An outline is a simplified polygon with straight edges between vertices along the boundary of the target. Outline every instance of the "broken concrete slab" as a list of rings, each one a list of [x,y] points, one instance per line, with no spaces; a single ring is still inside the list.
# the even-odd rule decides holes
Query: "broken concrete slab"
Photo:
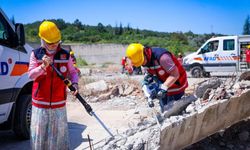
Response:
[[[210,88],[211,89],[215,89],[219,87],[222,83],[222,82],[223,81],[218,78],[211,78],[209,79],[204,81],[200,83],[199,84],[196,89],[195,91],[195,95],[199,98],[203,97],[204,94],[206,90]]]
[[[233,97],[228,100],[214,101],[208,104],[197,111],[190,114],[184,117],[180,117],[175,120],[172,118],[166,119],[161,129],[160,142],[160,149],[163,150],[167,149],[170,150],[174,150],[181,149],[219,131],[219,130],[227,128],[236,123],[250,116],[250,103],[249,99],[250,95],[250,90],[237,97]],[[171,119],[171,124],[169,120],[169,119]]]
[[[243,73],[242,73],[239,78],[239,81],[246,80],[250,80],[250,71],[248,71]]]
[[[108,85],[106,81],[102,80],[96,82],[90,83],[86,85],[85,86],[87,90],[91,90],[93,94],[94,93],[104,92],[108,90]]]
[[[183,96],[180,100],[176,101],[171,101],[165,106],[164,107],[164,112],[163,114],[164,118],[168,118],[169,116],[176,115],[183,111],[189,104],[197,99],[194,95],[190,95],[188,96]]]

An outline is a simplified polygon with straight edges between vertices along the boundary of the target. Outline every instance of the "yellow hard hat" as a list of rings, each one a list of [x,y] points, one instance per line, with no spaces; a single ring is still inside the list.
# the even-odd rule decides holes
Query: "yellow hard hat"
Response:
[[[70,51],[70,55],[74,55],[74,52],[72,51]]]
[[[144,61],[144,56],[143,52],[144,46],[141,44],[137,43],[133,43],[129,45],[126,51],[126,56],[131,60],[132,64],[136,67],[142,66],[142,65]]]
[[[250,45],[248,45],[247,48],[250,49]]]
[[[61,39],[61,34],[59,30],[55,24],[53,22],[49,21],[46,21],[42,22],[42,23],[39,28],[39,37],[45,41],[47,43],[55,43],[60,41]]]

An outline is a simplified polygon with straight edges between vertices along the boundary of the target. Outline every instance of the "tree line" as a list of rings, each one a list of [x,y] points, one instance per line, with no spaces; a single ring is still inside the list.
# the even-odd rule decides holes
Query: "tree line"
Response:
[[[129,24],[124,26],[122,23],[113,27],[110,25],[104,26],[101,22],[94,26],[83,24],[77,19],[72,23],[65,22],[63,19],[52,19],[53,22],[56,23],[62,34],[62,39],[63,43],[73,43],[90,44],[105,43],[128,44],[138,42],[144,45],[149,46],[155,46],[159,47],[166,48],[175,54],[179,53],[179,52],[183,53],[192,51],[196,51],[205,41],[213,36],[220,36],[223,34],[217,34],[213,33],[209,34],[196,34],[191,31],[187,32],[160,32],[149,30],[144,30],[136,28],[132,28]],[[41,21],[37,21],[32,23],[26,24],[24,25],[25,29],[26,38],[27,42],[39,42],[38,31],[39,26],[41,23]]]

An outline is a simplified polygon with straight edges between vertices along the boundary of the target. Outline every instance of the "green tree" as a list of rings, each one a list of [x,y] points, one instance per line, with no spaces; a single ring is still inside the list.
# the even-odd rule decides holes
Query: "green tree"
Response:
[[[245,21],[243,28],[243,35],[249,35],[250,33],[250,20],[249,15],[248,15]]]
[[[98,23],[97,28],[97,30],[101,33],[105,32],[106,31],[105,28],[102,23]]]
[[[82,25],[81,21],[80,21],[77,19],[76,19],[73,24],[76,28],[77,27],[78,30],[81,30],[82,29]]]
[[[121,22],[120,25],[118,32],[118,35],[122,35],[123,33],[123,27]]]

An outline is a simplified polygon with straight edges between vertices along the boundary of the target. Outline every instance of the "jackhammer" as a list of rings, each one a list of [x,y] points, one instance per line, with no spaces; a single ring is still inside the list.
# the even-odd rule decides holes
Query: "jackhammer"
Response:
[[[159,87],[160,87],[160,82],[157,78],[157,77],[147,74],[144,79],[143,84],[142,82],[143,87],[142,88],[144,94],[147,99],[148,106],[153,109],[154,117],[159,127],[161,127],[160,123],[162,119],[160,115],[159,117],[160,114],[157,114],[156,110],[152,107],[154,107],[154,99],[159,99],[163,98],[165,93],[162,93]]]
[[[94,116],[95,118],[108,133],[113,139],[114,136],[108,129],[105,125],[99,118],[92,109],[90,105],[85,101],[79,93],[78,93],[75,95],[77,99],[81,102],[85,109],[88,113],[90,116]],[[71,90],[69,91],[76,91],[76,90],[73,86],[70,80],[64,77],[60,71],[58,71],[58,69],[52,64],[50,64],[50,65],[57,74],[62,81],[63,79],[64,84]]]

